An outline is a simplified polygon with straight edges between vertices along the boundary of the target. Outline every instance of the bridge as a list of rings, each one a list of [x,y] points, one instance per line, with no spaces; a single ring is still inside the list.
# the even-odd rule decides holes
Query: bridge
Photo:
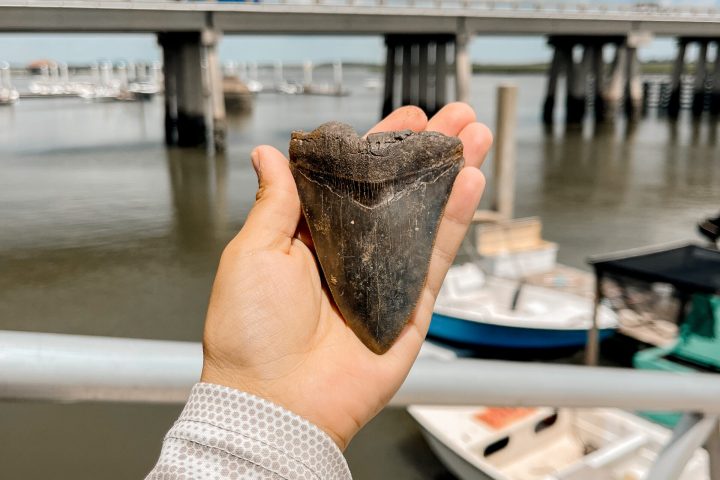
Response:
[[[712,71],[706,69],[708,44],[720,39],[720,9],[715,7],[668,6],[657,4],[583,3],[507,0],[262,0],[258,3],[211,1],[136,0],[67,1],[53,0],[0,0],[0,32],[156,32],[164,53],[167,143],[191,146],[209,142],[221,147],[224,142],[224,112],[217,46],[223,34],[318,34],[385,35],[387,48],[383,113],[401,104],[415,103],[431,113],[447,102],[447,80],[454,78],[456,100],[468,100],[471,68],[467,45],[474,35],[546,35],[555,52],[548,74],[548,91],[543,113],[545,123],[552,123],[558,76],[564,74],[567,80],[566,121],[571,124],[580,123],[585,115],[585,97],[593,96],[597,121],[612,118],[619,105],[624,104],[628,117],[636,118],[642,93],[636,50],[654,37],[678,37],[679,48],[672,79],[669,113],[676,118],[680,109],[680,79],[685,67],[685,47],[692,42],[701,45],[696,75],[693,111],[698,117],[704,109],[706,82],[712,85],[710,111],[720,115],[720,54]],[[615,50],[613,63],[606,67],[602,53],[607,45]],[[594,92],[586,91],[589,77],[597,79]],[[579,46],[583,52],[580,60],[574,59],[572,53]]]

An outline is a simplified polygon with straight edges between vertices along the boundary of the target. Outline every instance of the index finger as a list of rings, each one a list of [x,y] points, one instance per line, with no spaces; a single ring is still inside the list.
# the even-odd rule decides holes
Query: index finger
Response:
[[[389,131],[410,130],[417,131],[421,131],[425,129],[428,122],[427,117],[423,110],[415,106],[404,106],[395,110],[368,131],[365,136],[374,133]]]

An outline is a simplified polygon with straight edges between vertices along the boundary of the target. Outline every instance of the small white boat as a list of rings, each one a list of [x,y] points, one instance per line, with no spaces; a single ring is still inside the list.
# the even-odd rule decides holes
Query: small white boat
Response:
[[[621,410],[611,409],[494,408],[484,407],[410,406],[407,410],[419,424],[430,446],[447,468],[462,480],[642,480],[665,443],[672,436],[669,430]],[[698,448],[678,480],[709,480],[707,451]]]
[[[371,78],[367,78],[363,83],[364,88],[368,89],[369,90],[377,90],[381,88],[382,84],[382,82],[380,78],[372,77]]]
[[[501,278],[486,276],[477,265],[469,263],[450,268],[437,299],[429,332],[430,336],[443,340],[478,346],[501,348],[547,349],[552,348],[577,347],[585,344],[588,330],[591,326],[594,304],[590,299],[551,289],[532,285],[523,285],[518,294],[518,282]],[[609,307],[601,306],[598,318],[600,337],[604,338],[612,334],[617,327],[617,316]]]
[[[9,63],[2,61],[0,64],[0,105],[10,105],[16,102],[20,96],[18,90],[12,86],[11,72]]]
[[[11,105],[18,101],[19,97],[19,93],[16,89],[12,88],[0,88],[0,105]]]

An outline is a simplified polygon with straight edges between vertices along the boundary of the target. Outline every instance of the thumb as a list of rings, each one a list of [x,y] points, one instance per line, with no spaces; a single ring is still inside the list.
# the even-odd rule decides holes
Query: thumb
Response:
[[[254,206],[249,213],[242,229],[236,238],[245,249],[276,249],[289,250],[291,242],[297,228],[300,217],[300,203],[294,179],[290,171],[288,161],[282,153],[273,147],[264,145],[255,148],[251,155],[253,166],[258,177],[259,185]]]

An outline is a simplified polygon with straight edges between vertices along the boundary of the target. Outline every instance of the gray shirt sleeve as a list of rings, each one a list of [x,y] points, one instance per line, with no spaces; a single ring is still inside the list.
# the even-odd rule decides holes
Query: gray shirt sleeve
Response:
[[[332,439],[315,425],[271,402],[231,388],[205,383],[198,383],[193,388],[184,410],[164,439],[159,460],[145,480],[245,479],[302,480],[351,480],[351,475],[343,455]]]

